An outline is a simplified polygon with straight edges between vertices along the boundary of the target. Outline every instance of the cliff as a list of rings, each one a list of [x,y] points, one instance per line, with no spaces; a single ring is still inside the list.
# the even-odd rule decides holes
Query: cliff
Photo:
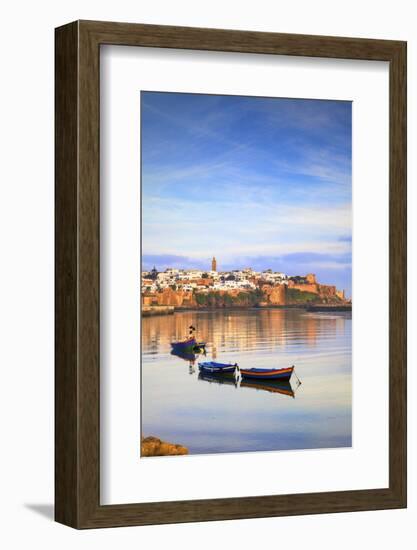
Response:
[[[233,289],[234,290],[222,291],[211,291],[203,293],[195,293],[195,299],[199,307],[206,308],[216,308],[239,307],[243,308],[257,306],[263,298],[263,294],[261,290],[257,289],[252,291]]]
[[[288,290],[287,295],[291,295],[291,299],[297,301],[298,297],[301,302],[310,301],[344,301],[345,299],[343,291],[338,291],[334,285],[324,285],[316,282],[315,277],[312,273],[306,276],[306,283],[298,283],[291,280],[288,283]],[[302,296],[298,293],[306,293],[306,295]],[[307,293],[309,296],[309,300],[307,300]]]
[[[264,306],[273,305],[279,305],[281,306],[286,305],[286,286],[284,285],[273,286],[269,285],[263,285],[262,290],[264,297],[263,301],[260,305]]]
[[[142,304],[144,308],[160,307],[165,306],[177,309],[195,309],[239,307],[260,307],[294,305],[318,302],[325,303],[344,303],[344,296],[342,292],[337,291],[335,286],[324,285],[314,282],[313,276],[309,274],[309,280],[304,283],[295,283],[291,280],[288,285],[275,285],[264,283],[261,287],[254,290],[245,290],[237,289],[217,291],[213,290],[192,292],[194,291],[174,290],[168,287],[158,292],[143,294],[142,299]]]
[[[238,290],[222,291],[194,292],[178,290],[174,290],[167,288],[162,291],[151,294],[145,294],[142,298],[142,303],[144,307],[155,306],[173,306],[177,309],[186,308],[216,308],[239,307],[249,307],[258,305],[263,298],[263,294],[261,290],[247,291]]]

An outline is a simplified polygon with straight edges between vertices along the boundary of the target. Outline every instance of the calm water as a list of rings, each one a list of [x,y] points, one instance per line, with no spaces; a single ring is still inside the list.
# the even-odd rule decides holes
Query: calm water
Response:
[[[153,435],[161,439],[187,446],[190,454],[340,447],[351,446],[351,313],[308,313],[300,309],[250,310],[238,311],[180,312],[173,315],[143,318],[142,323],[142,436]],[[283,368],[295,364],[295,370],[302,383],[298,388],[294,375],[290,386],[235,385],[232,381],[224,383],[199,378],[198,363],[202,360],[217,360],[221,362],[237,362],[242,368],[259,367]],[[197,356],[194,362],[171,354],[170,341],[184,338],[191,323],[197,328],[197,339],[207,342],[207,357]]]

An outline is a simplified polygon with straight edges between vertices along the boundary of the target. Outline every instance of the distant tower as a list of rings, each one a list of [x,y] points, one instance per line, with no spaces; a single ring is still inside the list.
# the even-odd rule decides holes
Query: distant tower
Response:
[[[211,270],[215,272],[217,271],[217,262],[215,257],[213,257],[212,262],[212,268]]]
[[[317,283],[316,279],[316,275],[311,273],[310,273],[306,275],[306,279],[309,284],[315,284]]]

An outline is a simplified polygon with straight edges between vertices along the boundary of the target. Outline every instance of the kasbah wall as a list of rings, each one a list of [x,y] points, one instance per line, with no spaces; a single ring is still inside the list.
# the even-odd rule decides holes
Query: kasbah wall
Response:
[[[173,306],[177,308],[196,308],[201,307],[197,303],[194,293],[190,291],[175,290],[167,288],[153,294],[147,294],[142,297],[143,306]],[[337,297],[343,300],[345,299],[343,291],[338,291],[335,286],[325,285],[317,283],[315,274],[308,274],[306,277],[306,283],[296,283],[290,280],[288,283],[288,288],[296,289],[302,292],[308,292],[314,294],[323,299]],[[287,285],[281,285],[273,286],[269,284],[265,284],[261,286],[265,300],[258,305],[265,307],[271,305],[286,305],[290,303],[287,297]],[[243,290],[233,290],[227,291],[218,291],[220,295],[228,294],[232,297],[236,297]]]
[[[344,290],[337,290],[336,286],[330,285],[324,285],[317,283],[315,274],[306,274],[306,283],[298,284],[291,280],[288,283],[288,288],[291,288],[299,290],[302,292],[309,292],[317,295],[321,298],[332,298],[337,297],[342,300],[345,300]]]
[[[197,305],[194,294],[190,291],[174,290],[170,288],[166,288],[159,292],[143,296],[143,306],[153,306],[157,305],[162,306],[189,307],[197,307]]]

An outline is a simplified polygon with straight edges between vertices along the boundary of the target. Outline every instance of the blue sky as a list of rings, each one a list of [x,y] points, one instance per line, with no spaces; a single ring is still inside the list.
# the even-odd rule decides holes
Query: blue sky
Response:
[[[141,92],[142,154],[142,269],[176,267],[208,269],[213,255],[217,258],[219,271],[249,267],[259,270],[269,268],[293,275],[315,272],[322,283],[333,284],[351,293],[351,102],[147,92]]]

